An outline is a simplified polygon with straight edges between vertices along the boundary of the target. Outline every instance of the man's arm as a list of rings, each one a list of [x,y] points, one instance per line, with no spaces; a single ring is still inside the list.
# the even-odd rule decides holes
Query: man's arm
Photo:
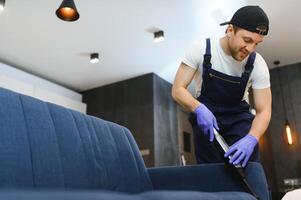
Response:
[[[197,70],[194,69],[190,67],[183,63],[182,62],[177,72],[175,80],[172,89],[172,95],[175,101],[188,111],[196,113],[198,126],[203,130],[204,134],[208,134],[209,132],[210,137],[210,141],[212,142],[214,138],[214,133],[213,129],[215,128],[219,131],[218,125],[216,119],[210,110],[203,104],[202,104],[197,100],[193,97],[187,89],[188,86],[191,82]]]
[[[253,94],[254,104],[256,112],[256,115],[254,119],[250,130],[249,133],[250,134],[255,137],[258,141],[265,132],[269,124],[271,116],[271,109],[272,101],[271,92],[270,88],[266,88],[264,89],[253,89]]]
[[[187,89],[188,85],[190,84],[193,79],[196,72],[196,69],[194,69],[190,67],[182,62],[177,71],[173,86],[172,87],[172,96],[174,100],[184,108],[191,112],[195,110],[201,103],[195,99]]]

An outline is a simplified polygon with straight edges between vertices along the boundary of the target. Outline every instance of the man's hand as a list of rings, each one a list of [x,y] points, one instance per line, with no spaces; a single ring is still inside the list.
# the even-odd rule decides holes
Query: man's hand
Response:
[[[214,133],[213,128],[219,130],[218,125],[216,119],[211,111],[203,104],[201,104],[196,108],[194,112],[196,113],[197,117],[197,123],[204,133],[205,134],[210,134],[210,141],[211,143],[214,139]]]
[[[234,164],[234,165],[239,164],[242,162],[242,166],[245,167],[251,156],[254,150],[254,148],[258,142],[256,138],[250,134],[247,134],[246,136],[242,138],[231,146],[224,156],[226,157],[231,156],[231,158],[229,161],[229,163]]]

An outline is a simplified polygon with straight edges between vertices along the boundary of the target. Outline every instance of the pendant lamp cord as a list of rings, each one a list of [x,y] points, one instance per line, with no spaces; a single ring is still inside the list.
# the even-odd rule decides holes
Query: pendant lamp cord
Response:
[[[287,112],[284,100],[283,89],[282,82],[280,76],[280,69],[279,68],[275,69],[277,70],[277,73],[280,86],[281,95],[282,99],[282,104],[284,109],[285,117],[286,122],[288,120],[287,116]]]

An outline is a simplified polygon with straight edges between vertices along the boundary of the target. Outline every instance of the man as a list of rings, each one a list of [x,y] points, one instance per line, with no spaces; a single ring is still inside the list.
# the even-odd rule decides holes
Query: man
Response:
[[[214,136],[213,128],[217,129],[230,146],[229,151],[225,153],[224,157],[231,156],[230,163],[237,164],[241,164],[244,168],[249,160],[255,161],[259,161],[258,142],[261,137],[267,128],[271,117],[271,96],[269,74],[267,66],[262,56],[254,51],[257,45],[262,42],[269,29],[269,21],[267,16],[263,10],[258,6],[246,6],[239,9],[233,16],[230,21],[220,25],[228,25],[226,31],[225,36],[219,39],[207,39],[196,44],[192,48],[188,50],[177,72],[172,89],[173,98],[183,107],[191,112],[189,119],[193,129],[194,135],[195,151],[197,163],[219,162],[223,162],[224,158],[217,150],[213,144]],[[248,97],[248,89],[252,85],[253,93],[253,101],[256,112],[256,116],[250,113],[247,101]],[[191,95],[187,89],[188,85],[192,82],[193,78],[195,79],[196,89],[196,99]]]

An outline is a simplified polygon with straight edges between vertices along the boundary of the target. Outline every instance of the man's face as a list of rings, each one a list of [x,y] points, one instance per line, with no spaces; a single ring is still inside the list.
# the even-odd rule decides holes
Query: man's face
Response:
[[[264,36],[257,33],[251,32],[244,29],[238,29],[234,34],[234,30],[232,25],[229,25],[227,34],[229,39],[228,40],[229,49],[232,56],[235,60],[240,61],[244,60],[249,54],[253,52],[258,44],[263,41]]]

